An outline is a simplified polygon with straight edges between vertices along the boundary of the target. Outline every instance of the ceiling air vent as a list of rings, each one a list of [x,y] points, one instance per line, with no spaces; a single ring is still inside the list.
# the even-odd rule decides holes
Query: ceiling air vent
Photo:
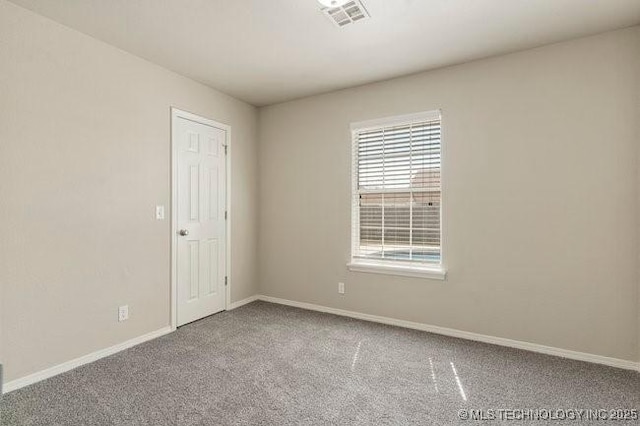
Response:
[[[369,18],[370,16],[361,1],[357,0],[352,0],[339,7],[330,7],[322,9],[323,13],[338,27],[343,27],[349,24],[355,23]]]

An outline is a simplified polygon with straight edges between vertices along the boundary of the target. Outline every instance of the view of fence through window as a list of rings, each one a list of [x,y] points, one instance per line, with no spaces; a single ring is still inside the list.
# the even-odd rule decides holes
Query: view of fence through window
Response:
[[[441,158],[441,124],[439,118],[402,125],[354,131],[354,154],[356,178],[355,183],[354,224],[355,242],[353,255],[357,258],[380,259],[432,263],[440,263],[441,254],[440,208],[441,196],[440,162]]]

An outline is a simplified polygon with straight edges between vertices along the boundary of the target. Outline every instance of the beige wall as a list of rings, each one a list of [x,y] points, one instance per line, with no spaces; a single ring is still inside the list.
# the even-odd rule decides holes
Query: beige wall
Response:
[[[263,108],[260,112],[260,170],[259,273],[261,294],[629,360],[638,360],[638,162],[640,55],[640,26],[522,52]],[[350,122],[435,109],[443,110],[443,145],[444,225],[448,279],[441,281],[347,272],[350,246]],[[346,295],[337,294],[337,281],[346,282]]]
[[[8,381],[161,328],[169,325],[170,255],[170,220],[154,220],[155,204],[170,205],[170,106],[175,106],[232,125],[232,302],[256,294],[257,240],[257,112],[255,108],[32,13],[0,0],[0,281],[2,288],[3,360]],[[117,306],[124,304],[130,307],[130,321],[117,323]]]

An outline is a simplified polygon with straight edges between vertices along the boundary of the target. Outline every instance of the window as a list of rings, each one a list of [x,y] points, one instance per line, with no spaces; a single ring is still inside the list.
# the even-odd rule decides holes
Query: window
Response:
[[[399,117],[352,124],[353,152],[353,163],[352,260],[348,268],[356,271],[390,273],[402,275],[421,276],[443,279],[441,235],[441,120],[439,110]]]

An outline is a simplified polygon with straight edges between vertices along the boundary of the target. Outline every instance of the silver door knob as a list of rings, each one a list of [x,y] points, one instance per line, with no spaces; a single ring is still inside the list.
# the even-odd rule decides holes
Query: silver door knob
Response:
[[[183,236],[187,236],[189,233],[189,231],[185,229],[181,229],[179,232],[179,235]]]

